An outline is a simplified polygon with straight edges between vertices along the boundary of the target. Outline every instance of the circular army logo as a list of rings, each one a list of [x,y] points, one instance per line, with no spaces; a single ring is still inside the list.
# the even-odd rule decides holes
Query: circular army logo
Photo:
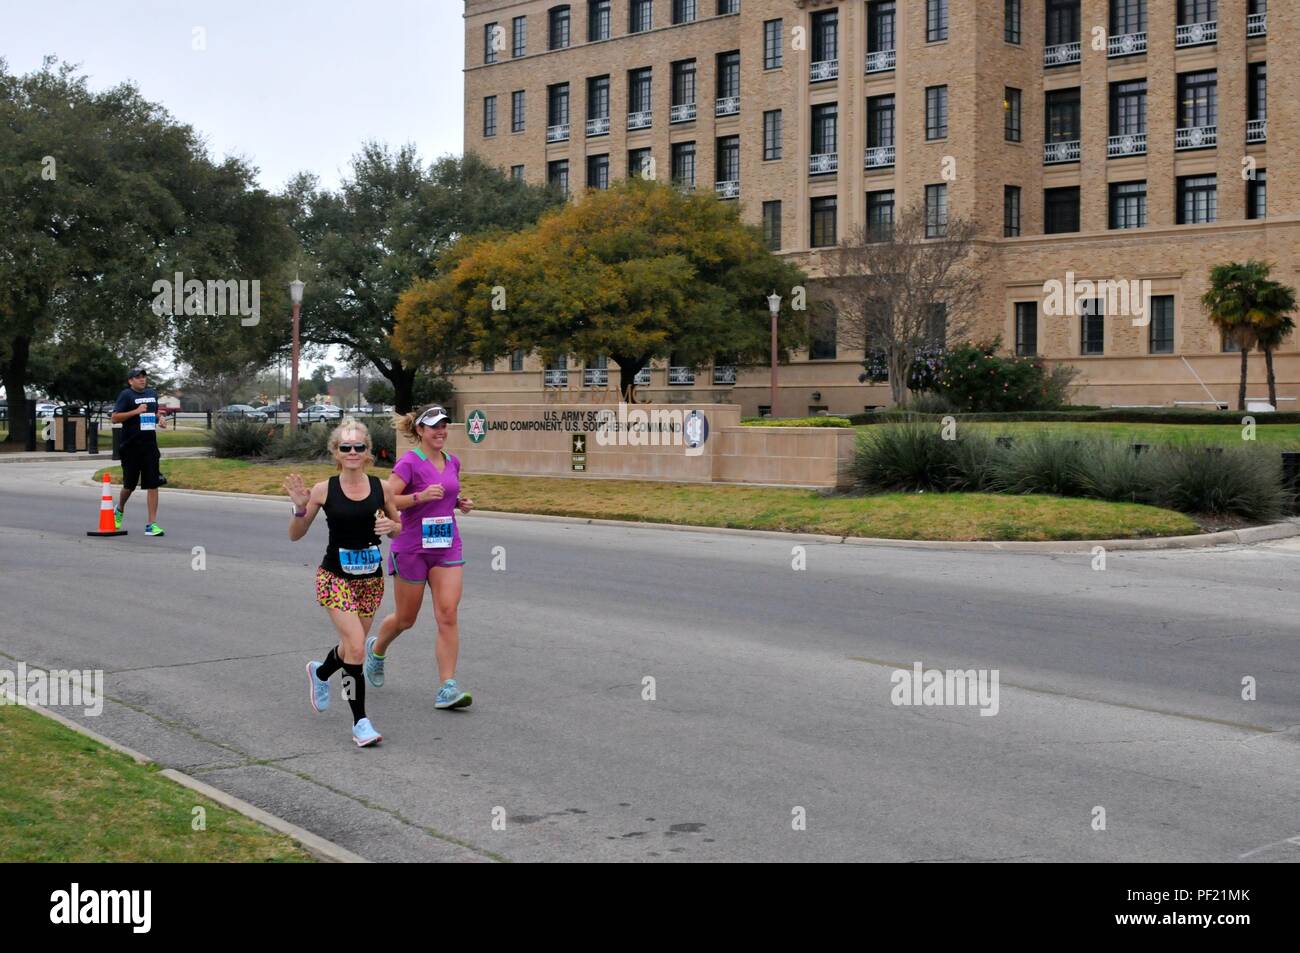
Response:
[[[709,428],[707,419],[699,410],[692,410],[686,415],[683,425],[683,432],[687,447],[694,449],[702,445],[707,441]]]
[[[482,411],[476,409],[469,414],[466,421],[466,432],[470,440],[474,443],[480,443],[485,439],[487,432],[487,422],[486,417]]]

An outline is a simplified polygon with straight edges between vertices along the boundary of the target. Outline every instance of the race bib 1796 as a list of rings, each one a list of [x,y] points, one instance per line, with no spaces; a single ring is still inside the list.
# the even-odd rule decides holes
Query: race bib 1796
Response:
[[[376,545],[363,549],[339,549],[339,562],[344,573],[351,575],[363,575],[372,574],[380,568],[382,559],[380,547]]]

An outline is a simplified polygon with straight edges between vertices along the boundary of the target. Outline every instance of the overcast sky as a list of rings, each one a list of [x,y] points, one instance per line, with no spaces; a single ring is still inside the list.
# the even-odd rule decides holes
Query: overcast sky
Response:
[[[33,0],[0,0],[0,52],[11,72],[26,73],[38,68],[45,53],[79,64],[97,89],[130,79],[148,97],[203,134],[215,159],[230,154],[245,156],[260,172],[261,185],[275,192],[298,170],[313,170],[325,186],[335,186],[363,139],[375,138],[396,145],[412,141],[426,160],[462,150],[463,3],[459,0]]]

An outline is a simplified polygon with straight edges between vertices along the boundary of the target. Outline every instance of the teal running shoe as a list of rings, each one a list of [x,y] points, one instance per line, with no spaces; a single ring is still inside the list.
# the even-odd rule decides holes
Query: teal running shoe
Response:
[[[453,709],[467,707],[472,704],[472,696],[468,693],[461,690],[455,679],[448,679],[438,692],[435,702],[435,709]]]
[[[381,742],[383,737],[376,731],[368,718],[363,718],[354,724],[352,731],[355,743],[360,747],[369,746]]]
[[[363,671],[367,682],[374,687],[382,687],[384,683],[384,669],[386,657],[381,657],[375,654],[373,648],[377,641],[377,636],[372,635],[365,640],[365,657],[363,663]]]
[[[165,535],[164,530],[156,523],[149,523],[146,525],[145,536],[161,536]]]
[[[318,678],[316,672],[322,663],[317,661],[309,661],[306,667],[309,680],[309,700],[314,710],[319,713],[328,710],[330,703],[330,686],[328,681],[323,681]]]

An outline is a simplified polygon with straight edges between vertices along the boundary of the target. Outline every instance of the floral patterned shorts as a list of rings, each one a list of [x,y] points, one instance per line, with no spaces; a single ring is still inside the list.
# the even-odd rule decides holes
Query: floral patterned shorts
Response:
[[[364,618],[369,618],[375,615],[382,601],[385,586],[383,574],[353,579],[340,577],[321,567],[316,574],[316,591],[319,604],[325,607],[347,612],[353,612]]]

